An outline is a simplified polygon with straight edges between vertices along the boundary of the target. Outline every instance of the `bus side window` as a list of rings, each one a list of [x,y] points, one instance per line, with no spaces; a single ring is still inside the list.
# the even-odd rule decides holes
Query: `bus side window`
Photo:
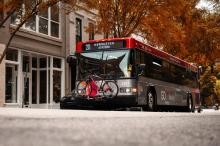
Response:
[[[145,71],[145,75],[148,77],[152,77],[152,55],[149,54],[145,54],[144,59],[144,63],[146,64]]]
[[[140,51],[138,50],[137,49],[136,54],[135,59],[136,57],[135,61],[136,59],[135,63],[136,65],[140,64]]]
[[[162,80],[162,60],[161,59],[154,56],[152,56],[152,74],[153,78],[157,79]]]
[[[176,65],[177,79],[177,83],[182,84],[180,85],[184,85],[185,73],[184,74],[185,70],[183,67],[177,66]]]
[[[140,54],[140,64],[145,64],[145,58],[144,60],[145,56],[145,54],[146,53],[142,52]]]
[[[170,79],[170,63],[164,60],[163,59],[162,66],[163,66],[162,71],[163,77],[163,81],[168,81],[169,83]]]
[[[171,81],[171,82],[182,85],[187,84],[185,83],[186,81],[185,77],[186,79],[185,70],[184,68],[174,64],[173,63],[170,67]]]
[[[171,82],[176,83],[176,79],[177,73],[176,72],[175,65],[172,64],[170,67],[170,68]]]
[[[185,83],[186,81],[186,86],[188,86],[194,88],[198,88],[199,85],[197,84],[199,84],[197,80],[197,73],[190,71],[192,70],[187,70],[186,73],[186,77],[185,81],[186,79]]]
[[[140,74],[142,75],[140,76],[145,76],[145,73],[146,65],[144,65],[145,63],[144,59],[145,61],[145,53],[143,51],[137,50],[136,51],[136,58],[135,56],[136,60],[135,58],[136,62],[135,60],[135,65],[137,69],[137,75]]]

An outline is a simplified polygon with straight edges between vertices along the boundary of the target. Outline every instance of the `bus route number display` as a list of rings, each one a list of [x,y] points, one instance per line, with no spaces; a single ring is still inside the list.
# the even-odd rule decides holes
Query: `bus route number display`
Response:
[[[125,48],[126,46],[125,41],[109,41],[105,42],[101,42],[93,43],[84,44],[83,49],[84,51],[97,50],[110,49],[114,49]]]

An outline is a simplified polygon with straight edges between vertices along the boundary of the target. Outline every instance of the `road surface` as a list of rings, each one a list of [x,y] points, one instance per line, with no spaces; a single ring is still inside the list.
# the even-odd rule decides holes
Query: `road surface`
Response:
[[[172,145],[181,146],[220,146],[220,112],[212,110],[202,112],[201,114],[197,113],[186,113],[164,112],[119,111],[97,111],[75,110],[30,109],[0,108],[0,146],[174,146]]]

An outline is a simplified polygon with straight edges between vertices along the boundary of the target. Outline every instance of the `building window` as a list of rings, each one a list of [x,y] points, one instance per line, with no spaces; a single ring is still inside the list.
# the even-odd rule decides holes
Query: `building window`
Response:
[[[57,70],[53,70],[53,102],[58,103],[60,101],[61,95],[61,76],[62,78],[61,74],[62,76],[62,71]]]
[[[89,23],[89,40],[94,40],[95,31],[95,27],[93,23]]]
[[[61,66],[62,68],[61,59],[57,58],[54,57],[53,60],[53,102],[58,103],[60,101],[61,93],[61,85],[62,71]]]
[[[59,7],[58,5],[54,5],[54,6],[48,8],[48,10],[44,12],[40,13],[38,17],[39,17],[39,26],[37,26],[39,33],[45,34],[53,37],[59,38],[60,31],[59,33],[60,28],[59,11]]]
[[[6,56],[6,60],[15,61],[15,62],[18,61],[18,52],[19,51],[10,49],[8,50],[7,51]]]
[[[25,28],[31,30],[36,31],[36,16],[34,16],[32,17],[26,21],[25,26]],[[27,1],[26,3],[26,7],[31,8],[29,9],[33,9],[35,7],[36,1],[37,0],[30,0],[32,1]],[[23,7],[25,7],[24,5]]]
[[[50,27],[51,32],[51,36],[55,37],[59,37],[59,7],[56,5],[50,8],[51,12],[50,10],[51,19],[50,22],[51,24],[50,23],[51,29]]]
[[[31,30],[36,31],[36,17],[32,17],[28,20],[27,21],[25,24],[25,28]]]
[[[41,11],[38,15],[31,17],[33,18],[28,19],[26,23],[24,24],[23,28],[34,31],[38,33],[44,34],[50,36],[58,38],[60,37],[60,20],[59,9],[59,5],[55,5],[51,7],[44,11]],[[21,10],[13,14],[11,18],[11,24],[18,25],[20,22],[21,17],[24,15],[24,11],[22,9],[25,7],[24,4],[21,6]],[[37,1],[33,1],[31,4],[33,8],[36,2]]]
[[[40,70],[40,104],[45,104],[47,101],[47,91],[48,93],[47,88],[47,71],[45,70]]]
[[[53,67],[56,68],[61,68],[61,59],[57,58],[53,58]]]
[[[18,68],[17,65],[13,64],[6,64],[6,81],[5,79],[6,83],[6,91],[4,92],[6,92],[5,96],[6,94],[5,99],[6,97],[5,102],[8,103],[17,103],[17,78],[18,74],[17,69]]]
[[[19,51],[10,49],[7,51],[6,58],[6,65],[5,82],[5,102],[8,103],[17,103],[17,93],[18,71],[18,52]],[[8,63],[9,62],[11,63]]]
[[[23,14],[24,16],[24,7],[23,3],[20,7],[20,9],[13,13],[11,17],[11,24],[15,25],[19,25],[20,23],[20,19],[21,21]]]
[[[44,12],[41,12],[39,15],[39,27],[38,30],[39,28],[39,33],[42,33],[48,35],[48,20],[49,22],[48,15],[48,10]]]
[[[76,18],[76,43],[83,41],[82,40],[82,20],[78,18]]]

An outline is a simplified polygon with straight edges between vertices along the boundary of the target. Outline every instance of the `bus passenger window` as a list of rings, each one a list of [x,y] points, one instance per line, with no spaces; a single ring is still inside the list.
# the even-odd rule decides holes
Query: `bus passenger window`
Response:
[[[141,52],[140,57],[140,64],[145,64],[145,61],[144,56],[145,58],[144,52]]]
[[[161,59],[157,58],[153,56],[152,63],[152,76],[153,78],[161,80],[162,78],[162,63]]]
[[[168,81],[169,83],[170,79],[170,66],[169,68],[170,64],[168,62],[163,60],[162,65],[163,66],[162,71],[163,77],[163,81]]]
[[[136,60],[135,58],[136,62],[135,60],[136,65],[141,63],[140,59],[140,55],[141,55],[140,51],[136,51]]]

